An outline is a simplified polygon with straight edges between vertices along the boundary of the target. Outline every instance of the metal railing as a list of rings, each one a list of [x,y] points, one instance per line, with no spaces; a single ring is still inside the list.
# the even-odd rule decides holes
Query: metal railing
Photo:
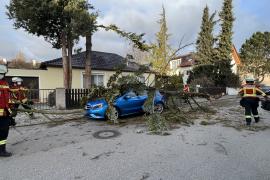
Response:
[[[39,110],[43,110],[54,109],[56,106],[56,93],[55,89],[29,89],[26,93],[26,95],[29,101],[34,103],[33,104],[32,107]]]
[[[66,108],[68,109],[72,109],[81,108],[81,98],[88,95],[90,93],[90,89],[67,89],[65,90],[66,100]]]

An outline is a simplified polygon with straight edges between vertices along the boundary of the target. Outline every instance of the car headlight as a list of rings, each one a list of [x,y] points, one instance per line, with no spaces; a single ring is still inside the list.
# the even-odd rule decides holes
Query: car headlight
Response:
[[[94,105],[93,104],[92,109],[98,109],[103,107],[103,104],[101,103],[99,104]]]
[[[86,110],[91,109],[91,106],[89,105],[85,105],[84,109]]]

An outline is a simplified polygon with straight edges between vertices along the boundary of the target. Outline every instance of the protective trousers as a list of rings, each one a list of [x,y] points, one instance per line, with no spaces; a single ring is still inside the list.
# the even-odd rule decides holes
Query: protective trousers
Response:
[[[259,107],[259,99],[257,98],[243,98],[241,101],[241,107],[242,105],[245,109],[245,116],[247,124],[248,125],[250,125],[252,120],[252,114],[254,118],[256,123],[259,122],[259,117],[257,108]]]
[[[15,110],[14,108],[12,116],[15,117],[17,115],[17,111],[20,105],[20,104],[15,104],[14,106]],[[32,110],[32,108],[27,104],[21,104],[22,105],[24,109],[28,110]],[[33,117],[33,112],[27,112],[27,114],[31,117]]]
[[[3,150],[5,150],[6,142],[7,144],[7,139],[9,132],[10,121],[10,117],[0,117],[0,151]]]

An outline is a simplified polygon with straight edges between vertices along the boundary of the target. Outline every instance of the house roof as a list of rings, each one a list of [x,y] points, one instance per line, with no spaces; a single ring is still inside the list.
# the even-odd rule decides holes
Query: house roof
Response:
[[[180,63],[179,67],[188,67],[192,66],[196,64],[196,60],[194,58],[193,53],[189,53],[181,56],[179,56],[173,59],[174,60],[181,59],[181,65]],[[237,51],[234,45],[233,44],[232,51],[232,57],[235,62],[236,63],[234,64],[241,65],[241,60]]]
[[[123,70],[129,72],[133,72],[138,71],[139,67],[140,67],[137,63],[133,62],[127,62],[126,59],[121,56],[117,54],[104,52],[92,51],[91,58],[91,65],[93,70],[104,70],[113,71],[117,70],[120,66],[124,66]],[[82,52],[72,56],[72,67],[75,68],[80,69],[84,69],[85,67],[85,62],[86,52]],[[41,64],[41,68],[54,67],[62,67],[62,58],[58,58],[52,60],[46,61]]]
[[[232,55],[233,59],[235,62],[235,64],[240,65],[241,65],[241,60],[236,49],[234,45],[233,44],[232,51]]]

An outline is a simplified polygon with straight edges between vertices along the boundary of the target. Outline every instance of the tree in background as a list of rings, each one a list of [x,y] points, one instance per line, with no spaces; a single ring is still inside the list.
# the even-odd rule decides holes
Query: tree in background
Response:
[[[199,36],[196,43],[196,49],[197,51],[195,55],[195,59],[197,60],[198,64],[212,64],[214,59],[213,57],[214,55],[214,47],[215,39],[213,35],[214,24],[215,26],[216,22],[214,19],[216,13],[213,13],[209,18],[209,9],[207,5],[204,9],[203,13],[201,29]]]
[[[91,63],[92,34],[99,28],[103,28],[107,31],[111,30],[132,41],[135,47],[137,47],[142,50],[148,50],[149,48],[142,39],[144,34],[137,35],[137,34],[130,32],[124,32],[114,25],[105,26],[96,24],[97,13],[88,12],[94,9],[86,0],[16,0],[11,0],[9,5],[7,7],[8,12],[7,13],[9,19],[14,20],[14,27],[17,29],[21,28],[25,29],[28,33],[43,37],[54,46],[52,48],[62,49],[62,53],[64,77],[64,88],[71,88],[72,82],[72,67],[71,65],[72,49],[74,45],[78,40],[80,36],[86,37],[86,75],[88,88],[91,84]]]
[[[75,13],[88,10],[89,6],[86,0],[49,0],[45,1],[41,0],[11,0],[9,5],[7,7],[7,14],[10,20],[14,20],[14,27],[17,29],[22,28],[32,35],[42,36],[49,42],[53,45],[53,48],[62,49],[63,68],[64,74],[64,88],[71,88],[72,80],[71,58],[72,52],[72,48],[75,40],[79,38],[79,35],[73,31],[74,28],[72,22],[73,17]]]
[[[161,18],[158,22],[160,26],[160,30],[159,31],[156,35],[156,44],[151,45],[153,46],[153,47],[151,51],[151,55],[150,56],[153,67],[156,72],[160,73],[160,75],[166,75],[168,68],[167,69],[169,61],[172,59],[172,50],[168,43],[169,36],[168,31],[168,29],[166,21],[166,14],[165,9],[166,8],[162,7],[162,11]]]
[[[214,13],[209,19],[208,10],[207,6],[204,10],[204,13],[202,25],[201,32],[198,39],[197,46],[197,56],[199,59],[199,66],[195,67],[193,70],[192,76],[189,79],[190,82],[200,80],[205,81],[203,77],[207,77],[210,82],[214,82],[215,86],[219,86],[224,87],[228,86],[231,87],[235,87],[239,86],[239,76],[234,74],[233,73],[231,68],[232,54],[231,56],[233,44],[232,41],[233,30],[232,32],[234,19],[232,9],[232,0],[224,0],[222,10],[219,14],[220,19],[221,23],[221,30],[219,35],[217,38],[217,43],[216,47],[212,47],[215,45],[214,39],[212,33],[213,28],[217,21],[213,21]],[[199,83],[204,85],[204,82]],[[212,83],[207,83],[208,85]]]
[[[270,73],[270,32],[256,32],[243,44],[240,50],[240,55],[242,62],[241,71],[246,74],[253,74],[254,77],[258,79],[259,83],[263,81],[266,74]]]
[[[234,23],[233,11],[232,0],[224,0],[222,10],[219,14],[220,19],[221,23],[221,31],[218,37],[218,45],[215,53],[215,66],[217,66],[218,70],[218,75],[217,79],[220,81],[220,85],[224,86],[226,83],[230,78],[229,76],[232,74],[231,65],[232,56],[231,56],[233,44],[232,42],[233,30],[233,21]]]
[[[91,64],[92,44],[92,36],[98,29],[97,21],[98,13],[96,12],[91,12],[78,9],[78,13],[77,11],[72,12],[74,13],[74,18],[72,22],[73,23],[74,31],[85,38],[86,46],[85,68],[84,80],[86,89],[87,88],[91,88],[91,69],[92,71]],[[94,10],[94,6],[88,5],[90,6],[86,7],[92,11]],[[73,8],[71,7],[71,9],[75,9]]]

